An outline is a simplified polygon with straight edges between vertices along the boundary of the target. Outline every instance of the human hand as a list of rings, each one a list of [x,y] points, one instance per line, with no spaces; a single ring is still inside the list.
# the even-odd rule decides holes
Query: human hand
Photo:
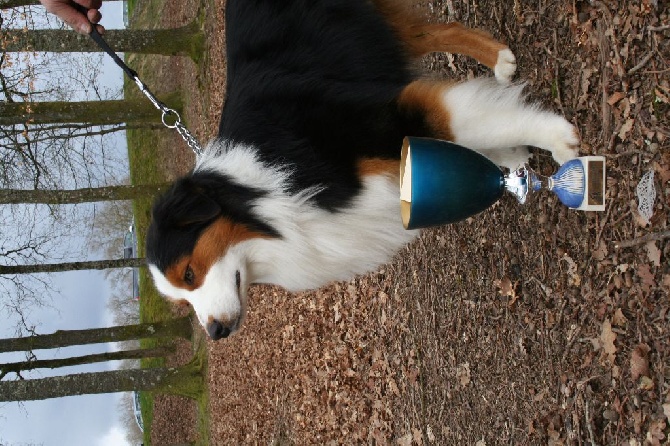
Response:
[[[97,24],[100,20],[102,16],[99,10],[102,4],[102,0],[39,0],[47,11],[54,14],[60,18],[76,31],[82,34],[90,34],[93,24]],[[104,33],[104,27],[97,25],[96,28],[100,33]]]

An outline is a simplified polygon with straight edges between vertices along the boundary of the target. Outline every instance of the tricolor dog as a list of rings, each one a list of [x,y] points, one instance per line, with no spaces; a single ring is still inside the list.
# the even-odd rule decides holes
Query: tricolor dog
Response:
[[[393,0],[228,0],[226,7],[227,91],[217,139],[211,142],[191,173],[177,181],[154,205],[152,222],[147,235],[146,257],[158,291],[172,299],[189,302],[212,339],[224,338],[239,329],[246,313],[248,286],[258,283],[277,284],[291,291],[312,289],[378,268],[418,234],[403,228],[399,208],[399,157],[404,136],[423,136],[449,140],[483,153],[499,164],[515,167],[528,156],[527,145],[549,150],[559,164],[575,156],[578,140],[574,127],[563,118],[523,99],[522,86],[509,84],[517,66],[510,48],[481,31],[468,29],[458,23],[427,24]],[[459,82],[424,79],[416,73],[411,63],[435,50],[468,55],[492,69],[496,77]]]

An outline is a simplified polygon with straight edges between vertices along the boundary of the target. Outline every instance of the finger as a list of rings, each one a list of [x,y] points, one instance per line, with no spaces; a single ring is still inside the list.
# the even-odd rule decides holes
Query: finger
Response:
[[[99,22],[101,20],[102,16],[99,10],[91,9],[89,9],[87,13],[87,17],[89,21],[95,24]]]
[[[74,0],[74,2],[88,9],[99,9],[102,5],[102,0]]]
[[[58,16],[76,31],[82,34],[89,34],[92,30],[91,26],[92,26],[87,17],[68,4],[61,3],[57,3],[47,7],[48,11]]]

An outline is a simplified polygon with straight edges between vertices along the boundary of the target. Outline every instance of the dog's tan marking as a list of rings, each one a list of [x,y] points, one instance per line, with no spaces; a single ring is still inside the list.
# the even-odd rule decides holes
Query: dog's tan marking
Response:
[[[358,160],[357,164],[357,170],[359,178],[374,175],[384,175],[394,177],[398,177],[399,173],[399,160],[393,159],[371,158],[366,158]]]
[[[423,116],[433,133],[432,136],[436,138],[453,141],[454,135],[450,127],[450,116],[448,111],[444,105],[444,93],[450,86],[450,82],[427,81],[429,80],[419,80],[411,83],[402,91],[399,97],[398,102],[401,111],[407,114],[412,114],[416,113]]]
[[[487,32],[468,28],[457,22],[445,24],[430,24],[413,9],[409,7],[409,2],[402,2],[398,0],[374,0],[375,7],[384,15],[399,37],[405,44],[411,56],[418,58],[432,52],[448,52],[454,54],[460,54],[472,57],[493,70],[498,60],[498,52],[507,48],[505,44],[498,42]]]
[[[456,22],[447,24],[430,24],[414,26],[408,30],[410,34],[405,41],[414,55],[422,56],[431,52],[445,52],[465,55],[471,57],[493,70],[498,60],[498,55],[501,50],[507,49],[507,46],[497,41],[485,31],[467,28]]]
[[[202,233],[195,246],[192,253],[183,257],[175,264],[166,269],[165,275],[168,281],[178,288],[194,290],[201,286],[207,273],[212,265],[227,252],[230,247],[249,239],[264,237],[264,235],[251,231],[244,225],[235,223],[226,218],[221,217],[214,222]],[[189,265],[193,272],[194,279],[192,284],[187,284],[184,279],[186,271]]]

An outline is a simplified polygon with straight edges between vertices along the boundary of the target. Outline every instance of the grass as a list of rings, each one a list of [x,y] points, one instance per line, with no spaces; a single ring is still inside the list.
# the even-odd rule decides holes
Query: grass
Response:
[[[132,129],[127,132],[128,153],[130,168],[130,179],[132,184],[159,184],[167,182],[167,178],[160,164],[162,157],[158,147],[165,147],[169,142],[171,130],[140,129]],[[152,281],[146,268],[140,270],[140,322],[149,322],[169,319],[173,317],[170,304],[160,296],[153,286]],[[207,445],[209,440],[208,395],[205,380],[188,380],[182,384],[190,388],[178,388],[176,393],[185,394],[195,399],[199,414],[197,430],[199,439],[198,444]],[[147,28],[155,25],[155,19],[163,8],[164,0],[130,0],[128,6],[131,15],[130,27]],[[153,197],[143,197],[133,201],[133,209],[138,237],[139,256],[144,256],[144,236],[150,223]],[[144,82],[151,88],[160,84],[160,79],[154,78],[155,71],[151,67],[156,58],[135,54],[128,58],[134,69],[139,72]],[[151,444],[150,435],[154,409],[153,393],[141,391],[140,398],[144,428],[144,444]],[[194,356],[190,365],[204,377],[207,367],[207,353],[204,341],[197,338],[194,342]],[[143,97],[134,82],[125,80],[125,98]],[[165,366],[165,358],[149,358],[141,361],[142,368]],[[145,339],[140,343],[143,348],[154,348],[159,341]],[[188,98],[179,97],[179,102],[187,102]],[[175,107],[173,100],[169,105]],[[157,120],[161,117],[157,111]]]

